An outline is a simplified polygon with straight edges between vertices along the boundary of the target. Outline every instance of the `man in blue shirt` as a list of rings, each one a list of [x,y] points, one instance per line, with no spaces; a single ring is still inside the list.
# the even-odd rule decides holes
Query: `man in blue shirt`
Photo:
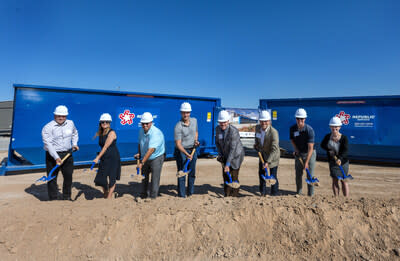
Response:
[[[160,178],[162,166],[164,161],[165,147],[164,135],[157,127],[153,126],[153,118],[151,113],[145,112],[141,117],[141,123],[142,127],[139,132],[139,144],[138,153],[135,158],[139,157],[141,159],[141,163],[137,165],[142,172],[145,177],[142,182],[142,190],[141,197],[144,198],[148,197],[147,188],[148,188],[150,172],[152,173],[150,195],[150,197],[154,199],[158,196],[159,187],[160,183]]]
[[[314,176],[314,170],[316,159],[316,153],[314,148],[315,136],[313,128],[309,125],[304,123],[307,117],[307,113],[303,108],[299,108],[295,114],[296,120],[296,124],[290,127],[290,138],[292,145],[294,149],[295,162],[296,180],[297,194],[302,194],[302,176],[305,168],[308,168],[310,172],[312,177]],[[314,195],[314,187],[308,184],[308,196]],[[300,157],[304,163],[304,167],[300,161]]]

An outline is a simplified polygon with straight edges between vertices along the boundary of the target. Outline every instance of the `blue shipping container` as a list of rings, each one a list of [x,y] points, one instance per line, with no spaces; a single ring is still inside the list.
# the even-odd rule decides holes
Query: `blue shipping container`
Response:
[[[318,155],[325,157],[326,153],[320,147],[320,143],[325,135],[331,132],[328,125],[331,117],[336,116],[340,117],[343,124],[341,132],[349,138],[349,159],[379,161],[400,163],[400,123],[395,119],[399,119],[400,111],[400,96],[372,96],[370,97],[342,97],[320,98],[288,99],[260,99],[260,109],[269,109],[271,113],[272,121],[273,126],[279,131],[280,137],[280,146],[290,153],[293,151],[289,136],[289,130],[290,126],[296,123],[294,114],[297,108],[303,107],[307,112],[308,116],[306,123],[312,126],[316,135],[316,147]]]
[[[131,161],[138,148],[138,132],[141,127],[139,123],[142,113],[147,111],[153,113],[155,126],[161,129],[165,137],[167,157],[172,157],[174,148],[174,126],[180,118],[179,108],[182,102],[189,102],[192,106],[192,112],[191,116],[197,118],[198,122],[199,138],[201,145],[199,149],[200,154],[216,154],[216,149],[214,139],[214,130],[217,123],[215,115],[219,109],[221,102],[219,98],[190,97],[184,96],[125,92],[39,86],[14,84],[14,102],[12,132],[10,140],[8,161],[0,168],[0,176],[8,172],[25,170],[40,169],[45,167],[45,154],[43,148],[41,133],[43,126],[53,119],[53,111],[57,105],[66,105],[69,110],[68,118],[74,121],[79,133],[79,151],[74,154],[75,165],[89,164],[94,159],[99,148],[97,139],[93,139],[98,127],[99,118],[102,113],[107,112],[111,114],[113,120],[111,126],[117,133],[117,143],[121,156],[121,161]]]

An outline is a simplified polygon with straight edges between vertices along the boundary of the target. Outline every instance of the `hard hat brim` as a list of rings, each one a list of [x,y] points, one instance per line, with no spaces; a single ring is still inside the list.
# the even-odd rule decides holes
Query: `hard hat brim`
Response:
[[[54,115],[59,116],[68,116],[68,113],[61,113],[53,112]]]

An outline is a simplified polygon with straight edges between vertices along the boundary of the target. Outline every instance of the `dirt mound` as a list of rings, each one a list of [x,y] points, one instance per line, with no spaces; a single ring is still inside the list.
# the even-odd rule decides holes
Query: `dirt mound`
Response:
[[[198,196],[183,200],[165,197],[154,200],[134,200],[129,194],[111,201],[97,199],[90,202],[82,199],[78,204],[71,202],[55,202],[40,204],[32,211],[28,206],[22,210],[11,206],[6,209],[2,208],[2,225],[0,250],[3,259],[43,259],[66,260],[76,259],[83,260],[153,260],[231,258],[243,259],[260,257],[265,260],[278,257],[280,260],[309,258],[320,259],[392,259],[396,256],[392,250],[400,245],[399,208],[399,200],[364,199],[346,200],[320,196],[313,198],[303,197],[279,198],[218,198]]]

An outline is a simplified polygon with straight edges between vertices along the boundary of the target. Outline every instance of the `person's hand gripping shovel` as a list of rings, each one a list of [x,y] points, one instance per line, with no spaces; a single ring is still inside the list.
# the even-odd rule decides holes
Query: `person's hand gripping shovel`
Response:
[[[312,186],[319,186],[319,182],[318,178],[312,176],[308,168],[305,168],[306,174],[307,172],[306,183]],[[299,155],[298,158],[303,167],[304,167],[304,163],[302,158]]]
[[[238,181],[232,181],[232,177],[229,171],[225,172],[225,173],[228,177],[228,181],[225,181],[225,184],[232,188],[235,188],[236,189],[240,187],[240,185]]]
[[[84,169],[84,172],[89,172],[91,174],[95,173],[98,171],[94,169],[94,168],[96,164],[96,162],[93,162],[90,167],[89,169]]]
[[[144,175],[140,173],[140,169],[139,167],[140,161],[140,157],[138,154],[133,157],[137,160],[136,175],[132,174],[131,173],[131,177],[140,181],[144,179],[145,177]]]
[[[274,176],[270,175],[269,174],[268,169],[266,168],[264,168],[265,172],[265,175],[260,174],[261,176],[265,181],[267,186],[274,185],[276,182],[276,180]],[[263,167],[265,163],[262,155],[260,151],[259,150],[258,154],[261,161],[263,165]]]
[[[60,163],[57,163],[49,173],[48,176],[43,176],[35,181],[36,182],[42,181],[44,182],[48,182],[54,179],[56,176],[52,174],[66,161],[64,160],[66,160],[70,157],[75,150],[72,150],[74,151],[68,153],[62,158]]]
[[[184,164],[184,169],[177,172],[177,176],[178,178],[188,175],[190,173],[191,169],[188,170],[188,167],[191,161],[191,159],[193,159],[194,154],[196,151],[196,147],[194,147],[190,155],[190,160],[189,157],[186,161],[185,166]]]
[[[342,165],[338,163],[338,159],[337,156],[334,156],[334,159],[336,163],[339,167],[342,173],[343,177],[338,177],[338,180],[344,180],[342,181],[347,182],[348,180],[352,180],[355,179],[351,176],[353,175],[348,174],[350,175],[346,175],[346,174],[342,166],[340,166]]]

